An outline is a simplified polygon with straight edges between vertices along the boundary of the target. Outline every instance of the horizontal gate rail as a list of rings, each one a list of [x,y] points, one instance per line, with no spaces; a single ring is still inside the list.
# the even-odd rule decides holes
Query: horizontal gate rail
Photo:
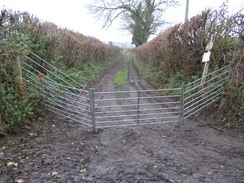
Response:
[[[228,82],[229,78],[230,65],[227,65],[211,73],[204,77],[202,78],[207,78],[205,82],[201,83],[199,82],[203,79],[201,78],[196,80],[184,86],[187,88],[184,94],[184,119],[186,119],[193,115],[202,110],[211,104],[219,100],[224,93],[224,85]]]
[[[59,95],[54,92],[55,93],[49,92],[47,92],[47,89],[49,89],[49,87],[45,87],[45,90],[43,92],[48,95],[50,95],[57,100],[66,104],[69,104],[64,102],[65,101],[74,103],[74,101],[73,100],[69,100],[68,98],[63,97],[63,95]],[[75,103],[81,105],[89,107],[89,106],[90,105],[86,104],[79,102],[76,101]],[[41,92],[42,88],[38,87],[40,86],[35,85],[32,83],[30,83],[32,85],[39,89]],[[62,94],[66,94],[68,92],[61,91],[63,90],[58,90],[62,92]],[[35,81],[34,79],[28,76],[25,76],[28,78]],[[29,81],[24,78],[25,81],[29,83],[29,82]],[[73,95],[78,96],[78,95],[73,94]],[[61,100],[60,99],[60,98],[64,100],[63,101]],[[47,97],[46,95],[45,97]],[[88,99],[87,97],[86,99]],[[74,106],[75,108],[75,105]]]
[[[191,92],[191,91],[196,89],[200,87],[205,85],[211,81],[212,81],[218,77],[216,77],[212,79],[197,86],[185,92],[185,94]],[[222,79],[213,84],[212,84],[207,88],[209,88],[214,85],[221,82],[222,81],[226,80],[226,78],[225,78],[223,79]],[[227,72],[225,73],[223,74],[225,74],[229,73]],[[206,87],[205,89],[207,89]]]
[[[80,92],[89,93],[89,91],[87,90],[79,89],[75,87],[72,87],[60,84],[55,81],[51,80],[53,81],[46,81],[46,83],[51,84],[57,85],[62,87],[65,88],[79,91]],[[85,98],[88,99],[90,98]]]
[[[69,103],[67,103],[63,101],[59,100],[59,103],[60,101],[59,106],[60,104],[61,102],[61,106],[63,103],[63,106],[68,107],[66,106],[77,108],[82,111],[90,112],[90,111],[79,106]],[[43,97],[47,99],[49,100],[52,100],[52,98],[45,96]],[[44,92],[45,94],[49,94],[50,93]],[[55,102],[57,102],[56,100]]]
[[[67,118],[68,118],[75,121],[90,127],[92,127],[92,125],[87,123],[85,123],[80,120],[73,118],[72,116],[77,117],[69,113],[65,112],[64,112],[61,110],[53,107],[53,106],[47,104],[45,105],[49,108],[47,109],[54,113],[64,117]],[[71,116],[69,116],[70,114]]]
[[[79,86],[83,87],[83,90],[86,86],[83,85],[73,79],[58,69],[42,58],[37,55],[30,50],[28,49],[26,50],[32,55],[45,63],[53,69],[59,73],[60,73],[64,76],[69,80],[73,81],[75,83]],[[28,47],[28,45],[24,44],[26,43],[21,42],[21,44]]]
[[[102,99],[98,99],[94,100],[97,102],[98,101],[112,101],[127,100],[136,100],[139,98],[135,97],[133,98],[116,98]],[[147,97],[140,97],[140,99],[156,99],[165,98],[169,98],[180,97],[180,95],[170,95],[166,96],[161,96]]]
[[[40,72],[28,64],[23,61],[20,61],[25,65],[29,67],[27,68],[30,68],[36,72],[36,74],[35,74],[28,70],[24,67],[22,65],[22,69],[28,73],[32,76],[36,78],[38,80],[33,80],[33,77],[32,79],[34,82],[39,83],[39,79],[41,79],[36,75],[40,73]],[[58,83],[50,78],[51,77],[46,76],[46,78],[45,82],[48,80],[50,80],[56,83],[54,84],[56,84]],[[50,87],[55,88],[56,88],[55,86],[51,85],[50,86]],[[64,91],[68,91],[71,92],[65,88],[62,88],[66,90]],[[26,76],[30,79],[32,78],[30,76]]]
[[[51,100],[52,99],[48,99],[44,102],[47,102],[52,105],[53,105],[54,108],[54,106],[58,109],[63,109],[63,111],[67,112],[68,111],[72,112],[72,115],[75,115],[73,113],[84,115],[82,114],[85,114],[78,111],[73,110],[62,105],[57,103],[56,102]],[[84,118],[79,116],[79,118],[80,118],[87,121],[91,122],[91,119]]]
[[[178,91],[176,90],[180,91],[182,89],[180,88],[171,88],[173,89],[169,88],[171,89],[165,89],[151,90],[138,90],[124,91],[119,91],[105,92],[96,92],[96,94],[110,94],[125,93],[136,93],[141,92],[139,93],[148,92],[153,92],[168,91]]]
[[[68,109],[61,105],[59,105],[54,102],[47,100],[46,102],[51,105],[52,105],[52,106],[54,109],[59,110],[60,110],[64,113],[71,115],[87,122],[92,122],[90,119],[84,118],[79,115],[76,114],[83,114],[79,112],[78,112],[68,108]],[[55,108],[53,105],[57,106]],[[60,108],[57,108],[58,107]]]
[[[169,107],[165,108],[159,108],[145,109],[140,109],[140,111],[152,111],[167,110],[178,110],[181,108],[179,107]],[[126,110],[124,111],[109,111],[109,113],[121,113],[132,112],[136,112],[139,110]],[[105,112],[96,112],[96,114],[103,114],[107,112]]]
[[[137,90],[123,91],[94,91],[87,88],[59,70],[29,50],[30,56],[24,55],[24,59],[21,60],[21,67],[23,70],[23,80],[35,90],[43,99],[46,109],[60,116],[80,123],[93,128],[94,131],[99,128],[123,127],[158,124],[170,124],[176,123],[181,124],[180,122],[192,116],[220,99],[224,92],[224,86],[229,79],[230,65],[225,66],[201,78],[182,86],[181,88]],[[44,65],[39,63],[41,59]],[[201,82],[204,77],[205,80],[202,84]],[[37,62],[35,59],[39,59]]]
[[[192,102],[193,102],[208,94],[219,88],[219,89],[223,90],[224,88],[222,85],[222,84],[219,85],[215,87],[217,88],[214,88],[210,90],[209,90],[206,92],[205,93],[199,92],[199,95],[193,99],[184,104],[185,106],[191,103]],[[191,97],[187,99],[193,98]]]
[[[180,104],[180,102],[164,102],[162,103],[153,103],[139,104],[139,106],[149,106],[159,105],[172,104]],[[107,108],[116,107],[129,107],[138,106],[137,104],[133,104],[129,105],[115,105],[107,106],[95,107],[95,109]]]
[[[221,93],[223,88],[221,88],[219,89],[214,92],[213,92],[207,96],[203,97],[203,96],[207,94],[202,94],[202,95],[196,98],[185,104],[185,106],[187,106],[187,107],[184,108],[186,111],[187,109],[192,107],[200,102],[201,102],[207,99],[208,97],[213,95],[217,93],[218,94],[223,94]],[[193,104],[189,105],[188,107],[187,105],[191,103]],[[193,103],[192,102],[194,101],[197,101]],[[196,100],[199,99],[201,100]],[[215,87],[214,89],[216,89]]]
[[[200,108],[199,108],[190,114],[184,117],[184,119],[186,119],[191,116],[205,108],[211,104],[215,102],[221,98],[219,97],[215,99],[211,99],[213,100],[211,101],[205,105]]]
[[[141,123],[137,124],[139,123],[127,124],[122,124],[116,125],[116,127],[129,127],[138,126],[152,125],[152,123],[148,123],[148,122],[146,123]],[[178,119],[177,121],[167,121],[155,122],[153,123],[154,125],[159,124],[169,124],[178,123]],[[108,125],[106,126],[97,126],[97,128],[102,128],[100,129],[105,128],[112,128],[112,127],[114,128],[115,126],[113,125]]]
[[[200,106],[207,103],[208,101],[212,101],[213,100],[217,97],[218,97],[223,93],[217,93],[217,94],[210,98],[206,100],[205,99],[207,98],[204,98],[205,101],[196,106],[190,110],[189,111],[185,111],[185,114],[189,114],[187,113],[191,112]]]
[[[125,119],[127,120],[113,121],[115,120],[107,121],[100,121],[95,123],[97,124],[112,123],[127,122],[131,122],[132,120],[133,123],[137,123],[134,121],[138,119],[128,119],[129,120]],[[178,116],[172,116],[170,117],[166,117],[152,118],[141,118],[139,119],[140,121],[143,120],[153,120],[166,119],[170,119],[174,118],[177,119],[177,123],[178,121]],[[155,123],[150,123],[153,124]]]
[[[206,78],[219,72],[223,71],[225,69],[229,70],[230,66],[231,65],[227,65],[217,70],[212,72],[213,73],[210,73],[207,75],[201,78],[197,79],[192,82],[189,83],[185,85],[187,87],[194,84],[195,83],[200,81],[204,78]]]
[[[180,108],[180,99],[181,95],[175,93],[180,93],[181,88],[174,88],[172,89],[146,90],[128,91],[97,92],[94,92],[95,98],[94,100],[95,104],[95,122],[98,128],[103,128],[116,127],[129,126],[140,125],[153,124],[174,123],[179,122]]]
[[[128,117],[132,117],[135,116],[137,118],[138,114],[133,114],[129,115],[121,115],[117,116],[119,115],[115,116],[105,116],[101,117],[100,115],[100,117],[96,117],[96,119],[100,119],[113,118]],[[166,112],[162,113],[153,113],[143,114],[139,114],[140,115],[139,116],[157,115],[170,114],[179,114],[179,112]]]
[[[24,55],[24,57],[36,64],[36,65],[40,67],[50,74],[54,76],[65,83],[70,86],[73,86],[71,84],[66,81],[62,78],[55,74],[53,73],[55,72],[52,72],[47,69],[38,63],[36,62],[32,59],[27,56]]]

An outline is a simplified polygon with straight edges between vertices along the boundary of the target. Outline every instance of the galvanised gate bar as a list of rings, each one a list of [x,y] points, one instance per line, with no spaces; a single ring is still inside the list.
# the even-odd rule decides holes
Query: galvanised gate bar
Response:
[[[151,90],[121,91],[96,91],[96,89],[90,89],[80,84],[29,50],[30,56],[22,56],[21,65],[23,71],[23,80],[34,90],[42,96],[46,109],[58,115],[72,120],[93,128],[94,131],[99,128],[118,127],[172,123],[183,124],[184,120],[188,118],[213,103],[220,99],[224,91],[224,86],[229,79],[230,65],[225,66],[209,74],[204,78],[204,82],[201,83],[202,78],[198,79],[179,88]]]
[[[103,92],[94,92],[94,101],[95,105],[94,109],[95,119],[97,128],[113,127],[118,126],[125,126],[146,125],[150,124],[171,123],[178,123],[180,115],[180,101],[181,97],[180,93],[181,89],[179,87],[174,89],[149,90],[127,91]]]

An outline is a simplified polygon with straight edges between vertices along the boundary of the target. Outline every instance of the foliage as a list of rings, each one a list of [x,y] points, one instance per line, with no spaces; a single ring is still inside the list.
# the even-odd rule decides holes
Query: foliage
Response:
[[[150,62],[154,66],[158,68],[164,68],[164,77],[170,77],[179,71],[188,77],[196,75],[202,70],[202,56],[205,51],[205,47],[213,35],[214,45],[211,57],[211,69],[219,68],[224,65],[228,64],[230,59],[229,54],[229,50],[233,50],[237,42],[241,41],[241,32],[235,32],[233,37],[233,29],[237,29],[238,25],[234,20],[238,22],[242,20],[238,15],[238,14],[228,18],[226,12],[221,14],[217,11],[205,10],[201,14],[194,17],[191,20],[184,23],[173,26],[148,43],[143,45],[136,49],[139,56],[142,60]]]
[[[154,73],[158,74],[160,85],[164,84],[172,86],[181,82],[190,82],[192,77],[197,78],[201,75],[203,67],[202,56],[205,51],[205,47],[210,41],[212,36],[214,46],[211,52],[210,72],[230,63],[232,63],[233,67],[229,89],[227,89],[227,95],[229,106],[228,113],[235,119],[241,119],[241,105],[243,105],[243,92],[243,61],[243,49],[244,41],[243,37],[244,21],[244,16],[240,11],[233,15],[229,16],[227,7],[224,4],[219,11],[207,9],[200,14],[181,24],[176,25],[168,29],[151,41],[135,49],[136,52],[141,61],[151,66]]]
[[[113,64],[119,59],[118,56],[120,55],[109,58],[105,63],[100,63],[90,62],[79,64],[75,67],[72,68],[68,70],[66,69],[62,71],[65,72],[66,72],[68,76],[69,76],[76,81],[83,85],[86,85],[95,81],[100,77],[103,72]]]
[[[1,118],[2,120],[0,124],[0,131],[4,132],[6,131],[9,133],[13,132],[16,128],[16,127],[23,128],[25,128],[20,124],[22,123],[35,118],[39,116],[41,113],[40,103],[41,99],[32,91],[25,95],[22,94],[17,90],[13,88],[9,88],[5,89],[2,86],[0,89],[1,98],[0,99],[2,105],[1,110]]]
[[[244,112],[243,114],[244,108],[243,106],[244,102],[244,69],[243,71],[244,65],[244,44],[242,43],[243,44],[239,44],[240,49],[237,51],[232,52],[234,53],[230,53],[232,57],[233,62],[233,66],[231,74],[231,79],[226,89],[226,96],[228,104],[228,109],[226,115],[227,119],[231,120],[231,125],[237,127],[242,128],[244,127],[243,120]]]
[[[32,67],[43,73],[46,77],[51,76],[42,67],[52,70],[49,63],[53,65],[68,75],[82,84],[86,84],[98,78],[103,71],[113,63],[110,59],[118,56],[121,50],[117,46],[107,45],[96,39],[66,29],[62,29],[51,23],[46,22],[42,22],[37,18],[25,12],[14,12],[10,10],[2,9],[0,12],[0,91],[1,95],[0,102],[0,134],[11,133],[20,127],[24,128],[28,121],[36,118],[41,114],[42,108],[41,101],[38,95],[27,85],[23,81],[20,66],[21,61],[25,61]],[[35,60],[36,64],[26,60],[23,55]],[[37,59],[31,52],[48,61],[48,64],[41,59]]]
[[[148,41],[149,36],[157,32],[158,27],[162,26],[165,22],[162,17],[167,7],[176,5],[178,1],[176,0],[139,0],[141,1],[133,0],[107,0],[97,1],[95,0],[93,4],[88,6],[90,12],[97,15],[105,21],[104,27],[109,26],[117,19],[121,19],[123,22],[123,29],[129,31],[132,35],[132,43],[138,46],[142,45],[144,43]]]

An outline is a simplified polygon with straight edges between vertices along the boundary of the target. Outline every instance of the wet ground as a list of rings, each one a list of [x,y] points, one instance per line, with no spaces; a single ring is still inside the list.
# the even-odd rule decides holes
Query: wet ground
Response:
[[[37,130],[30,132],[18,137],[7,137],[0,140],[0,183],[25,182],[31,183],[76,182],[109,183],[165,183],[169,182],[182,183],[233,183],[239,183],[244,182],[244,144],[243,133],[227,131],[215,125],[215,122],[197,117],[186,120],[184,126],[179,127],[174,124],[167,124],[121,128],[111,128],[99,130],[94,134],[91,129],[73,121],[55,116],[51,114],[47,114],[45,118],[41,119],[43,125]],[[112,84],[114,76],[125,59],[121,59],[118,63],[111,67],[108,71],[94,86],[101,91],[112,91],[119,87]],[[132,61],[127,63],[129,68],[129,73],[128,84],[123,88],[130,89],[142,89],[151,87],[144,81],[139,79],[138,73]]]

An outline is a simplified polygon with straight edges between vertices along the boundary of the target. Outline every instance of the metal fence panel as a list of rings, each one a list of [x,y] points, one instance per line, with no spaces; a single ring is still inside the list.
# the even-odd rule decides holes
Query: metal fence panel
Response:
[[[219,100],[224,91],[224,86],[229,78],[229,72],[230,66],[225,66],[211,73],[204,77],[205,82],[201,83],[202,77],[179,88],[151,90],[117,91],[107,91],[103,92],[90,90],[77,82],[29,50],[30,56],[23,56],[27,60],[22,60],[23,80],[32,87],[42,96],[47,109],[58,115],[72,120],[93,128],[94,131],[99,128],[122,127],[128,126],[145,125],[173,123],[182,123],[187,119],[211,104]],[[50,68],[46,68],[33,58],[36,58],[44,62]],[[46,72],[45,79],[40,76],[42,70]]]
[[[184,119],[186,119],[200,111],[208,106],[213,103],[220,99],[224,92],[224,86],[227,82],[229,79],[229,75],[230,65],[227,65],[211,73],[204,77],[205,81],[205,82],[201,83],[202,78],[196,80],[186,85],[186,90],[184,94]]]

